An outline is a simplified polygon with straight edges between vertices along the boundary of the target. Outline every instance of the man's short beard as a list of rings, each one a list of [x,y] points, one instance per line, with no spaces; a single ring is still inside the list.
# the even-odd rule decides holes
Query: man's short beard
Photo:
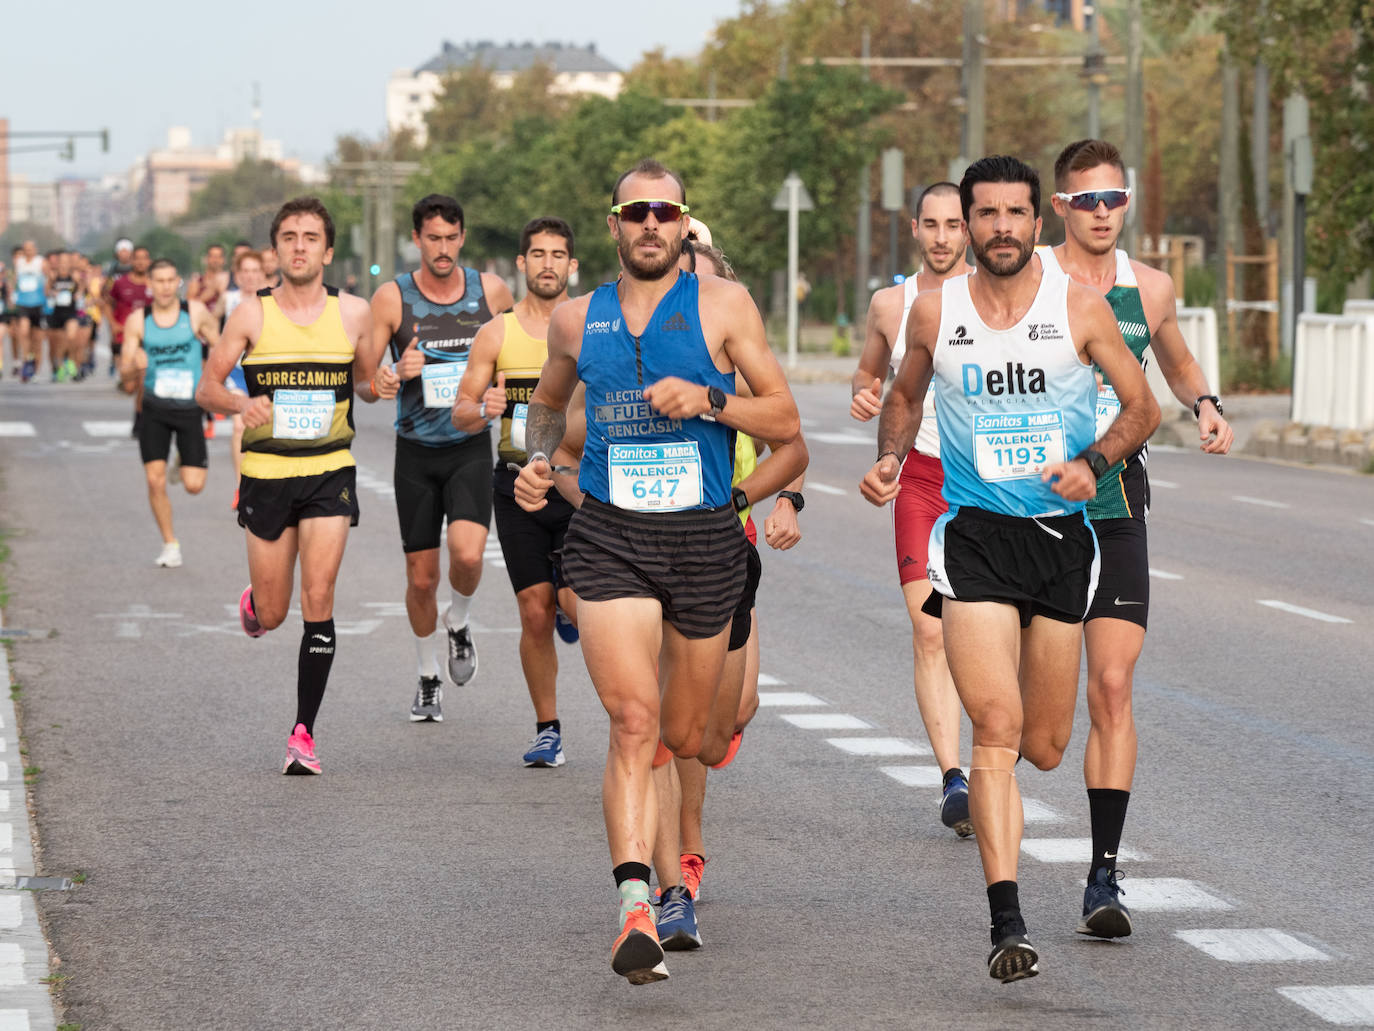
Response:
[[[1034,243],[1030,241],[1022,241],[1012,238],[1019,250],[1018,257],[1009,260],[1008,264],[993,264],[989,261],[988,252],[992,248],[993,240],[981,248],[975,243],[973,248],[978,264],[990,274],[999,277],[1010,277],[1019,273],[1030,259],[1034,252]]]
[[[559,277],[553,286],[549,287],[542,286],[538,278],[527,277],[527,286],[528,292],[544,300],[548,300],[558,296],[566,290],[568,279]]]
[[[286,280],[294,286],[301,287],[311,284],[319,275],[318,271],[311,272],[300,276],[293,274],[286,269],[280,269],[279,274]],[[265,276],[266,281],[270,281],[271,276]]]
[[[681,252],[681,239],[676,237],[659,236],[663,244],[663,254],[659,260],[648,263],[637,262],[633,257],[633,243],[628,241],[626,235],[622,233],[617,244],[618,251],[624,271],[633,278],[644,281],[662,279],[668,270],[677,266]]]
[[[944,275],[957,265],[963,254],[963,249],[953,250],[946,264],[942,267],[938,266],[933,258],[923,252],[922,257],[926,270],[940,276]]]

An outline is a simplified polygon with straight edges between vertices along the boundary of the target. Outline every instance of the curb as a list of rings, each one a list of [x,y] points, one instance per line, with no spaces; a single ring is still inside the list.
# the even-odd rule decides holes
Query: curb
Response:
[[[57,1023],[52,994],[44,980],[50,976],[50,951],[39,920],[32,890],[19,887],[35,874],[24,767],[17,730],[17,710],[12,698],[0,702],[0,1031],[56,1031]],[[6,650],[0,647],[0,686],[8,689],[12,683]]]

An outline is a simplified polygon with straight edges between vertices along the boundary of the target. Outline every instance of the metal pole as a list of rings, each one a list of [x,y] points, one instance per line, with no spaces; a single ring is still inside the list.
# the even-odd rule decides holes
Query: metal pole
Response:
[[[1257,219],[1263,235],[1269,236],[1269,202],[1270,198],[1269,181],[1269,77],[1267,67],[1262,61],[1256,63],[1254,70],[1253,107],[1251,134],[1251,156]]]
[[[888,271],[887,284],[894,283],[897,275],[900,270],[898,262],[899,230],[899,211],[889,211],[889,238]]]
[[[964,11],[963,79],[965,108],[964,113],[963,156],[969,163],[985,155],[985,84],[983,22],[983,0],[965,0]]]
[[[368,298],[377,290],[377,278],[372,274],[371,267],[376,259],[376,236],[375,217],[376,199],[374,182],[369,178],[361,182],[362,194],[362,221],[364,240],[364,252],[362,258],[364,269],[364,279],[367,289]]]
[[[380,267],[380,278],[383,283],[391,281],[395,276],[396,236],[394,218],[395,214],[393,200],[393,169],[389,157],[380,163],[381,172],[380,195],[377,217],[378,253],[377,261]]]
[[[797,284],[799,273],[799,208],[800,178],[791,173],[785,181],[788,199],[788,268],[787,285],[788,295],[787,318],[788,368],[795,368],[797,362],[799,314],[797,291]]]
[[[856,269],[853,314],[850,325],[850,340],[852,345],[856,333],[861,332],[862,321],[866,316],[868,300],[868,286],[871,245],[871,163],[866,163],[860,172],[856,243]],[[863,31],[861,53],[866,61],[870,56],[871,34],[866,26]],[[868,64],[864,64],[865,75],[869,75]]]
[[[1222,98],[1218,189],[1219,237],[1218,256],[1221,261],[1226,252],[1243,253],[1240,225],[1239,185],[1240,171],[1239,139],[1240,131],[1238,72],[1227,51],[1223,53],[1221,74]],[[1234,338],[1239,335],[1240,318],[1227,323],[1238,328],[1227,343],[1234,354],[1241,354],[1241,340]],[[1223,311],[1228,310],[1228,302],[1241,299],[1229,291],[1220,291],[1225,295],[1218,298]],[[1236,292],[1246,294],[1245,286],[1237,284],[1235,288]]]
[[[1125,228],[1126,250],[1133,254],[1138,245],[1144,201],[1142,186],[1145,179],[1145,152],[1146,114],[1144,94],[1143,57],[1143,20],[1140,0],[1129,0],[1128,13],[1128,38],[1126,84],[1126,104],[1125,161],[1127,168],[1134,170],[1137,189],[1136,195],[1129,209]]]
[[[1090,139],[1100,139],[1100,87],[1096,80],[1095,70],[1100,63],[1101,54],[1099,14],[1095,3],[1084,8],[1091,13],[1089,56],[1093,69],[1088,76],[1088,94],[1087,135]]]

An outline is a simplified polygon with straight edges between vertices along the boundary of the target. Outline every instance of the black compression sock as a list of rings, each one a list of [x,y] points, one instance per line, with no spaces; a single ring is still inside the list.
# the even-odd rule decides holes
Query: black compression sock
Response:
[[[561,722],[557,719],[549,721],[536,722],[536,734],[541,733],[545,730],[551,728],[561,735]]]
[[[1016,881],[1009,880],[996,882],[987,886],[993,945],[997,944],[1001,938],[1010,933],[1025,933],[1025,926],[1021,914],[1019,903],[1018,885]]]
[[[1115,870],[1130,792],[1116,789],[1100,789],[1088,788],[1093,853],[1088,879],[1090,883],[1100,869]]]
[[[641,880],[647,884],[650,878],[650,869],[648,865],[642,863],[628,862],[614,866],[613,873],[617,887],[629,880]]]
[[[307,732],[313,736],[313,724],[319,710],[326,687],[335,652],[335,635],[334,620],[316,622],[304,622],[298,662],[298,704],[296,722],[305,725]]]

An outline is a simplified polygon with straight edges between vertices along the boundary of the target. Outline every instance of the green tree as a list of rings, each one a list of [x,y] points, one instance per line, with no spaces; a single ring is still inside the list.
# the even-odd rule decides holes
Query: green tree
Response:
[[[178,220],[179,224],[190,223],[225,214],[254,211],[265,208],[278,206],[286,200],[298,195],[304,190],[300,180],[273,161],[246,158],[231,170],[212,176],[204,186],[192,196],[187,213]]]
[[[0,236],[0,260],[8,265],[13,247],[22,246],[26,240],[33,240],[39,255],[48,251],[65,247],[66,243],[52,227],[36,223],[20,222],[10,224]]]

